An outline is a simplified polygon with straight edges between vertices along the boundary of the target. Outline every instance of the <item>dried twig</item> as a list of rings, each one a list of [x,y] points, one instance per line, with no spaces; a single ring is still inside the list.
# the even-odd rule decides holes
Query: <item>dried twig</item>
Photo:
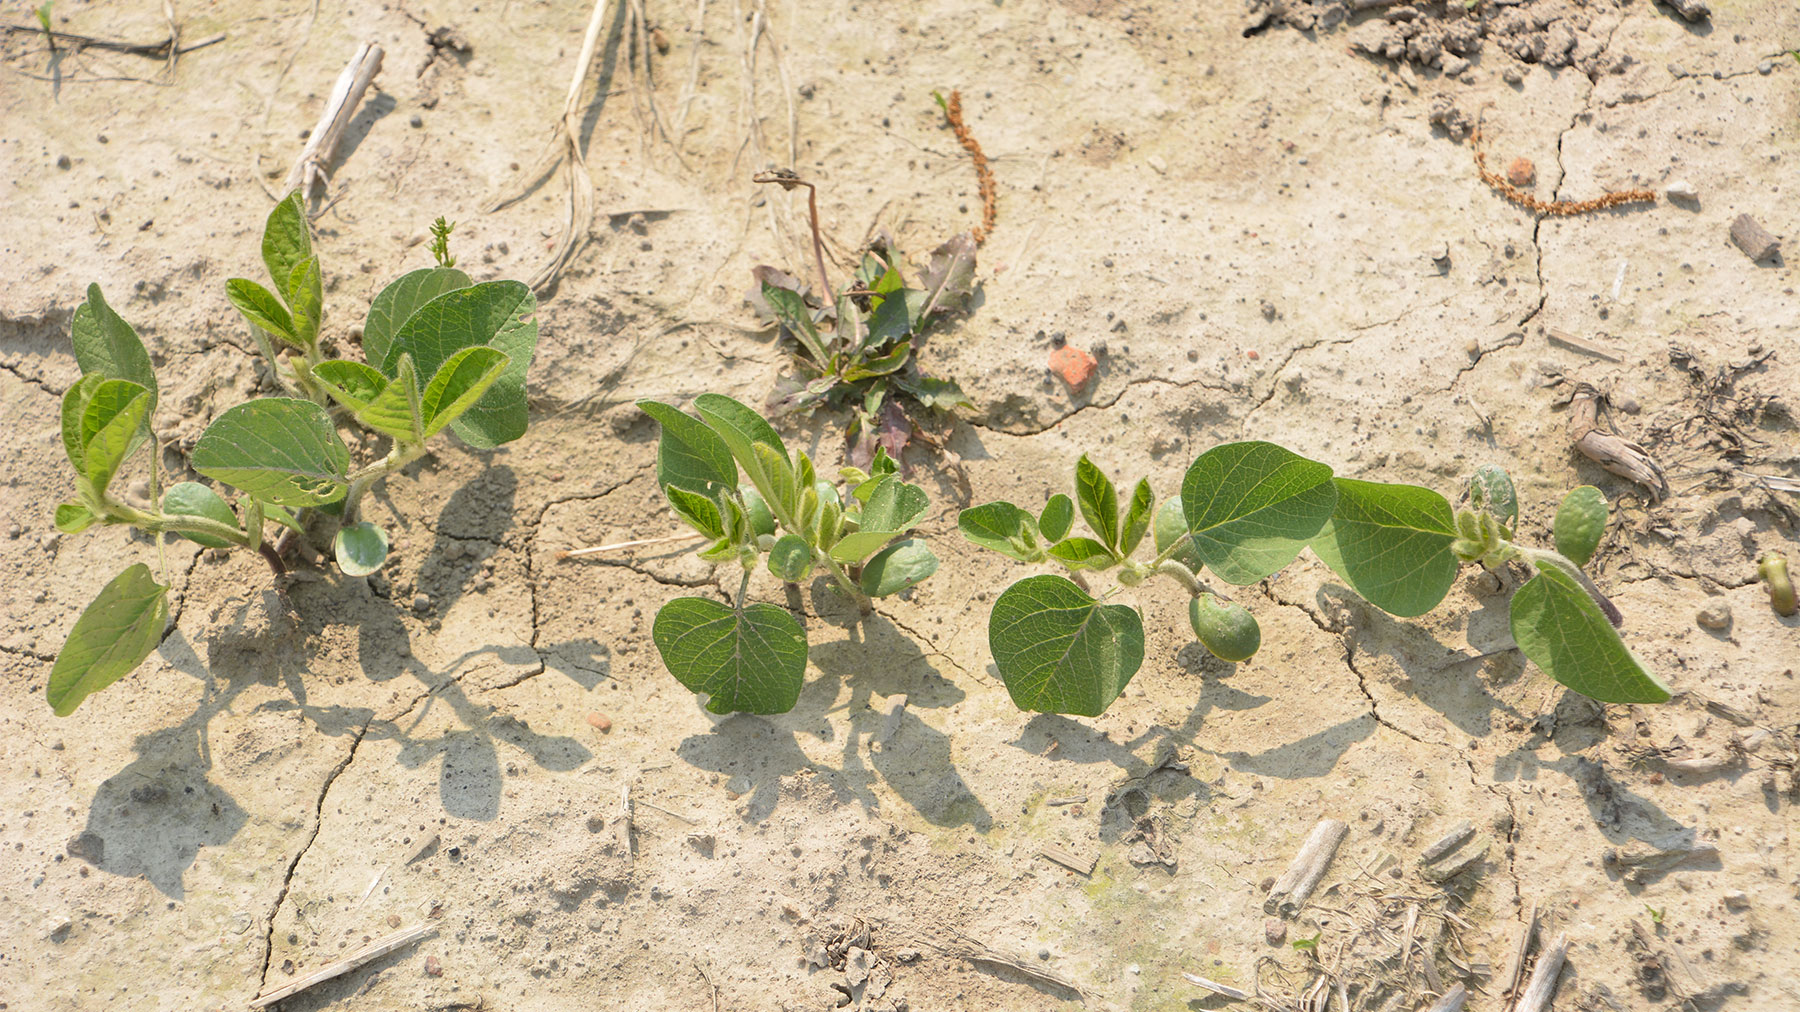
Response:
[[[997,219],[996,182],[986,157],[979,143],[972,135],[964,121],[959,91],[953,90],[944,104],[946,117],[958,141],[971,157],[976,170],[982,207],[982,225],[969,231],[978,247],[994,228]]]
[[[706,536],[696,532],[687,532],[659,538],[641,539],[570,550],[559,551],[554,558],[559,560],[639,547],[695,540]]]
[[[1657,502],[1669,493],[1662,467],[1638,444],[1599,427],[1598,417],[1601,394],[1588,383],[1577,384],[1571,403],[1566,432],[1578,451],[1610,472],[1638,483],[1649,490],[1653,502]]]
[[[340,960],[276,989],[257,996],[249,1003],[252,1008],[264,1008],[305,989],[349,972],[365,964],[435,932],[435,927],[425,924],[419,924],[396,932],[375,941]]]
[[[219,43],[227,37],[225,33],[220,33],[192,42],[180,43],[178,33],[172,30],[169,38],[153,43],[134,43],[54,30],[48,34],[51,40],[67,43],[75,50],[90,48],[156,59],[167,59]],[[0,25],[0,29],[10,34],[44,35],[40,26]]]
[[[1554,328],[1547,328],[1546,334],[1549,341],[1612,363],[1623,363],[1623,358],[1593,343],[1582,340],[1564,331]]]
[[[1495,982],[1498,987],[1498,993],[1503,996],[1512,992],[1516,986],[1534,933],[1538,922],[1538,906],[1534,902],[1527,917],[1510,950],[1505,968]]]
[[[1529,981],[1513,1012],[1542,1012],[1547,1008],[1552,997],[1565,959],[1568,946],[1568,939],[1566,933],[1559,935],[1540,956]]]
[[[1348,834],[1348,825],[1338,820],[1325,818],[1317,824],[1290,865],[1271,890],[1264,904],[1265,912],[1287,915],[1303,907],[1325,873],[1338,847]]]
[[[1244,1000],[1250,997],[1248,993],[1240,989],[1216,982],[1204,977],[1191,973],[1183,972],[1182,977],[1190,983],[1227,998],[1238,1000]]]
[[[308,195],[317,181],[331,181],[327,168],[336,155],[338,146],[364,94],[381,67],[384,51],[380,46],[365,42],[360,43],[354,55],[340,74],[318,122],[284,182],[283,194],[298,189]]]
[[[1459,983],[1454,986],[1426,1011],[1429,1012],[1461,1012],[1466,1002],[1467,990],[1465,986]]]
[[[1607,193],[1595,199],[1568,201],[1542,201],[1516,187],[1505,176],[1488,169],[1482,145],[1482,131],[1478,125],[1471,134],[1471,147],[1479,176],[1488,185],[1503,197],[1537,214],[1553,216],[1569,216],[1632,203],[1654,203],[1657,199],[1654,190],[1634,189]]]
[[[790,169],[765,172],[753,176],[753,182],[761,184],[774,183],[789,191],[797,187],[805,187],[808,191],[808,200],[813,248],[821,286],[819,298],[828,304],[832,297],[832,290],[829,284],[822,251],[822,236],[816,202],[816,187]]]

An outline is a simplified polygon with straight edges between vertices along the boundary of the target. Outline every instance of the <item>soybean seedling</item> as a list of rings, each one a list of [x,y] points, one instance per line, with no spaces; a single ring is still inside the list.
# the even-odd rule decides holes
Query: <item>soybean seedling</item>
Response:
[[[1535,572],[1511,598],[1511,632],[1523,653],[1558,682],[1600,701],[1663,702],[1670,692],[1626,647],[1615,629],[1618,612],[1581,570],[1600,542],[1608,516],[1604,496],[1587,485],[1568,494],[1557,512],[1554,552],[1516,543],[1517,501],[1510,479],[1499,469],[1483,469],[1470,484],[1471,509],[1455,510],[1441,494],[1425,488],[1334,477],[1330,468],[1272,443],[1253,441],[1220,445],[1198,456],[1184,476],[1181,492],[1158,507],[1147,480],[1138,482],[1122,515],[1112,481],[1084,455],[1076,465],[1076,498],[1057,493],[1037,516],[1009,502],[992,502],[961,511],[958,522],[965,539],[1024,562],[1057,564],[1076,578],[1047,574],[1021,579],[997,597],[990,614],[988,642],[1013,703],[1025,710],[1097,716],[1109,707],[1141,666],[1146,641],[1138,609],[1106,602],[1118,589],[1096,597],[1086,588],[1084,572],[1114,570],[1121,587],[1136,587],[1162,576],[1187,591],[1191,626],[1206,649],[1229,662],[1247,660],[1260,646],[1260,628],[1249,610],[1206,585],[1206,573],[1234,587],[1252,585],[1278,572],[1308,548],[1358,595],[1393,615],[1411,618],[1428,612],[1445,598],[1462,563],[1496,567],[1519,561]],[[1077,503],[1092,536],[1070,535]],[[1148,532],[1156,554],[1146,562],[1133,557]]]
[[[387,557],[387,532],[360,518],[359,505],[371,486],[428,453],[426,442],[448,427],[473,448],[491,448],[522,436],[527,426],[525,379],[536,345],[535,299],[525,285],[510,280],[476,284],[464,273],[443,266],[412,271],[386,286],[371,303],[363,330],[364,361],[325,358],[320,339],[323,305],[319,256],[313,254],[301,196],[296,192],[277,204],[267,219],[261,251],[275,291],[244,278],[228,281],[227,297],[255,328],[258,344],[283,395],[253,399],[226,409],[199,435],[188,462],[196,473],[236,492],[190,480],[159,489],[158,452],[149,453],[151,507],[139,508],[113,493],[114,479],[144,445],[157,445],[152,426],[159,387],[147,350],[133,328],[108,306],[97,284],[74,314],[70,335],[83,377],[63,397],[62,436],[76,479],[76,499],[56,507],[57,529],[73,535],[95,525],[127,525],[154,534],[172,533],[204,546],[258,551],[278,574],[286,570],[282,555],[265,535],[271,523],[303,537],[314,519],[330,524],[336,564],[347,576],[365,576],[380,567]],[[78,618],[52,669],[46,693],[57,715],[70,714],[87,696],[135,670],[160,641],[167,621],[169,588],[138,563],[112,580]],[[360,425],[390,442],[384,457],[354,465],[338,425]]]
[[[706,707],[713,712],[781,713],[793,709],[803,684],[808,645],[804,629],[786,607],[746,601],[750,575],[760,563],[787,585],[801,584],[817,573],[827,574],[837,590],[868,613],[873,598],[900,593],[934,574],[939,561],[922,541],[905,537],[930,507],[926,491],[899,478],[895,462],[879,449],[867,470],[846,467],[838,473],[846,488],[820,477],[805,451],[790,452],[768,422],[742,403],[718,394],[702,394],[693,401],[697,419],[667,404],[644,400],[638,405],[661,425],[657,479],[677,517],[709,540],[698,557],[714,564],[736,565],[742,573],[730,605],[702,597],[680,597],[663,604],[653,622],[652,638],[667,670],[688,689],[711,696]]]

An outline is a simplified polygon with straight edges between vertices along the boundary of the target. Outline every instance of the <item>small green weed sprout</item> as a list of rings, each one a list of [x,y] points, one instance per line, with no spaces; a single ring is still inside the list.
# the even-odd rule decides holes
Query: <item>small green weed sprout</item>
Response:
[[[372,485],[427,453],[426,442],[447,427],[472,447],[490,448],[523,436],[527,425],[525,379],[536,345],[535,299],[525,285],[510,280],[476,284],[459,270],[441,267],[412,271],[381,290],[369,308],[363,334],[364,361],[325,358],[319,341],[323,301],[319,257],[313,254],[301,195],[296,193],[279,202],[267,219],[261,249],[274,291],[246,278],[228,281],[228,298],[254,327],[261,351],[284,395],[252,399],[224,410],[200,435],[188,461],[196,473],[236,492],[229,499],[215,486],[188,480],[160,489],[157,449],[149,453],[150,508],[131,505],[113,492],[114,479],[144,446],[159,446],[151,426],[160,388],[147,351],[134,329],[108,306],[97,284],[74,314],[71,335],[82,377],[63,398],[61,435],[76,478],[76,499],[56,507],[55,526],[72,535],[95,525],[128,525],[153,534],[173,533],[204,546],[259,551],[278,574],[286,567],[265,533],[270,523],[304,536],[312,514],[335,515],[334,553],[345,575],[364,576],[382,566],[388,552],[387,532],[359,517],[359,503]],[[168,587],[137,563],[109,583],[79,617],[52,668],[46,694],[57,715],[70,714],[87,696],[135,670],[161,640],[168,617]],[[355,466],[337,427],[354,423],[388,438],[391,446],[383,458]]]

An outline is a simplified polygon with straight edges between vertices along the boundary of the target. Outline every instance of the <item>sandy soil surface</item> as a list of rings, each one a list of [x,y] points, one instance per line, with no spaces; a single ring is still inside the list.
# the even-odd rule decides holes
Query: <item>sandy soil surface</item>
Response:
[[[1291,1009],[1337,980],[1356,1009],[1416,1009],[1460,981],[1474,1010],[1510,1009],[1499,980],[1534,909],[1542,948],[1568,935],[1556,1009],[1790,1009],[1800,1005],[1800,857],[1794,842],[1800,629],[1773,613],[1751,570],[1760,550],[1795,547],[1796,500],[1754,476],[1799,474],[1795,274],[1786,258],[1752,262],[1727,236],[1738,214],[1800,237],[1800,12],[1783,0],[1722,0],[1699,22],[1644,0],[1558,0],[1349,9],[1343,2],[1141,3],[1107,0],[880,3],[644,0],[613,5],[581,116],[597,217],[541,307],[532,433],[497,453],[451,445],[387,484],[369,509],[396,533],[395,560],[368,581],[311,571],[277,595],[262,563],[109,530],[59,537],[50,510],[71,493],[58,435],[58,399],[77,376],[67,325],[90,281],[144,334],[166,384],[156,422],[174,470],[212,416],[256,389],[249,332],[223,296],[226,278],[259,274],[256,242],[277,187],[358,39],[386,47],[386,63],[337,161],[315,241],[325,266],[328,340],[351,349],[366,300],[393,275],[428,263],[423,227],[441,213],[475,278],[528,277],[547,257],[565,211],[566,176],[528,179],[559,114],[590,6],[570,0],[353,3],[176,3],[184,40],[225,37],[178,62],[7,36],[0,88],[0,567],[0,938],[0,1008],[232,1010],[403,925],[429,923],[434,935],[282,1003],[282,1009],[1167,1009],[1243,1007],[1184,980],[1193,973]],[[655,427],[632,403],[717,391],[760,402],[788,361],[743,299],[755,264],[806,268],[804,196],[752,185],[753,171],[790,165],[818,182],[829,250],[844,265],[878,228],[920,254],[978,217],[975,177],[930,94],[956,87],[995,168],[1000,224],[982,251],[976,308],[923,352],[972,395],[945,448],[908,458],[936,504],[923,529],[946,564],[935,578],[865,619],[828,593],[805,596],[814,651],[799,707],[781,718],[713,718],[661,668],[647,630],[663,600],[719,592],[709,567],[680,551],[558,561],[561,549],[672,532],[653,479]],[[1616,504],[1596,576],[1626,614],[1628,641],[1681,692],[1665,707],[1598,706],[1547,681],[1509,646],[1492,579],[1471,573],[1432,617],[1397,621],[1357,601],[1310,555],[1249,595],[1266,646],[1238,667],[1204,659],[1173,597],[1132,590],[1151,635],[1143,671],[1102,719],[1016,712],[986,652],[986,608],[1025,569],[959,541],[957,508],[1066,490],[1079,452],[1169,495],[1198,451],[1241,437],[1275,438],[1350,475],[1457,491],[1476,465],[1503,463],[1519,482],[1526,530],[1541,534],[1563,489],[1592,482]],[[146,562],[175,582],[174,627],[143,669],[61,720],[44,703],[44,677],[74,617],[123,560]],[[1660,503],[1572,451],[1563,406],[1575,381],[1609,392],[1613,424],[1667,467],[1673,493]],[[1479,123],[1492,166],[1529,158],[1541,200],[1688,182],[1697,198],[1541,219],[1478,179],[1467,131]],[[1350,830],[1313,902],[1285,919],[1264,912],[1265,891],[1325,817]],[[58,29],[135,42],[167,37],[160,4],[58,2]],[[1058,340],[1097,354],[1095,385],[1075,394],[1045,368]],[[1469,868],[1434,882],[1419,853],[1467,819]],[[788,425],[829,466],[842,459],[841,418]]]

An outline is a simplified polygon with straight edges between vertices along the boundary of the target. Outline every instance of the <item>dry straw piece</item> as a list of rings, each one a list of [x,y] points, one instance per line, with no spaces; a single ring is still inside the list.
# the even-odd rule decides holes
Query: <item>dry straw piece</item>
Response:
[[[1637,189],[1612,192],[1590,200],[1568,201],[1542,201],[1513,185],[1503,174],[1494,172],[1488,167],[1483,149],[1481,128],[1476,127],[1471,136],[1471,147],[1478,173],[1484,182],[1505,198],[1537,214],[1555,216],[1569,216],[1632,203],[1654,203],[1657,199],[1653,190]]]

